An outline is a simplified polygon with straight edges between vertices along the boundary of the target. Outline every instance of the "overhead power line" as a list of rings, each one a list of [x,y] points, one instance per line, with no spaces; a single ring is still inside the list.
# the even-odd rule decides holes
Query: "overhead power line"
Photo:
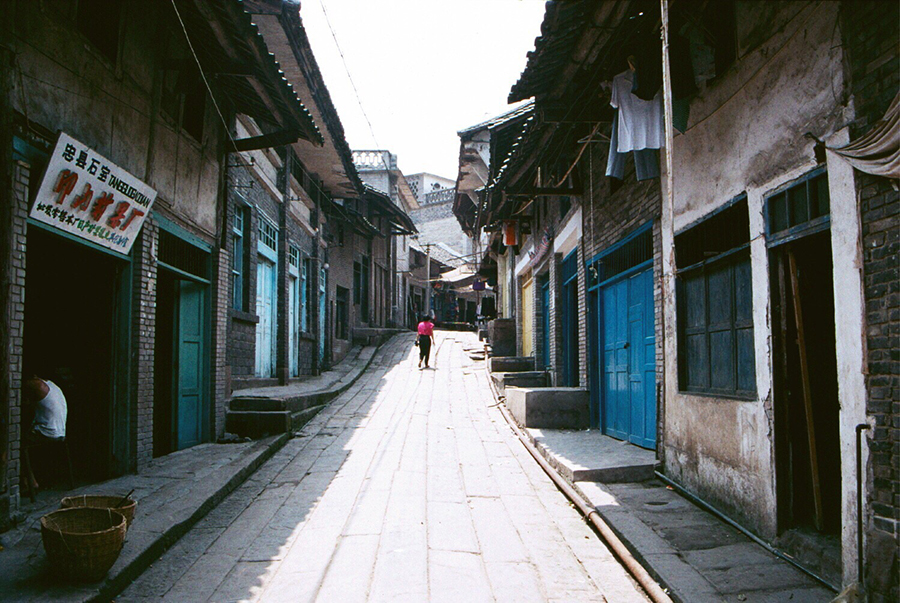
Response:
[[[320,3],[326,23],[333,38],[337,49],[342,61],[344,68],[353,90],[358,104],[372,136],[376,148],[381,148],[374,131],[374,129],[363,106],[358,90],[352,77],[345,57],[339,43],[335,32],[329,18],[325,4],[325,0],[320,0]]]

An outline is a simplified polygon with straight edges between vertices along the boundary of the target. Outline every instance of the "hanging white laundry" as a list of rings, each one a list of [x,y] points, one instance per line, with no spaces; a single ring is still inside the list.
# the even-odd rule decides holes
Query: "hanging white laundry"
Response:
[[[650,101],[645,101],[632,94],[633,74],[629,69],[613,78],[610,106],[618,109],[618,152],[623,153],[645,149],[659,149],[664,147],[664,127],[661,91]]]

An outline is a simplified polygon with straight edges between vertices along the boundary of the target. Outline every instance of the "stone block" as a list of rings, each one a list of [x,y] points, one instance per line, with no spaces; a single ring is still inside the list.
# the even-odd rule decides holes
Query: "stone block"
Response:
[[[226,412],[226,431],[243,437],[258,438],[289,432],[292,424],[290,411],[239,411],[231,410]]]
[[[488,335],[489,341],[492,347],[492,356],[514,356],[516,352],[516,324],[514,319],[496,319],[488,323]]]
[[[506,392],[506,405],[519,423],[525,427],[557,429],[585,429],[590,426],[589,397],[587,390],[582,388],[510,387]]]
[[[490,358],[490,368],[491,372],[514,372],[535,371],[535,361],[534,357],[499,356]]]

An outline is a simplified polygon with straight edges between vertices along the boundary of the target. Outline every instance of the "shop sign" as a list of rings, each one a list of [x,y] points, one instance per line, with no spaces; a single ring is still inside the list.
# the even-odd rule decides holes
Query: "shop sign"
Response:
[[[122,254],[128,254],[157,196],[156,191],[146,184],[93,150],[65,133],[61,133],[52,154],[30,213],[31,218]]]

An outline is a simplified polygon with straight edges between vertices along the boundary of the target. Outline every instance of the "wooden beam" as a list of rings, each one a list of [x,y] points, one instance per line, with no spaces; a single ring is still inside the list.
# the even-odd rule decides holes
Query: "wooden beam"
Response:
[[[270,148],[286,145],[297,141],[300,136],[297,130],[290,129],[288,130],[281,130],[267,134],[257,136],[253,136],[235,140],[232,146],[232,151],[239,152]]]

